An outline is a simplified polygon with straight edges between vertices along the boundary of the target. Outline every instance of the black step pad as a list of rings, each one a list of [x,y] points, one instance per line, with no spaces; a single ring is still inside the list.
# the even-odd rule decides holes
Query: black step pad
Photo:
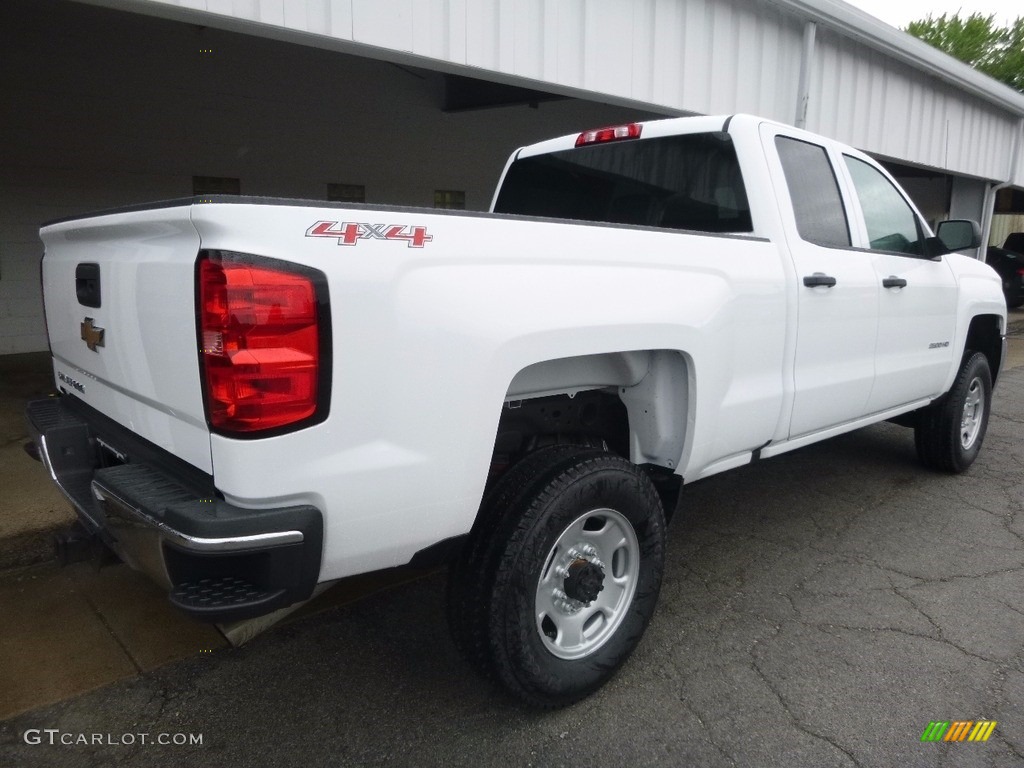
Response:
[[[205,611],[221,611],[226,608],[238,608],[244,606],[256,606],[277,599],[283,594],[284,590],[265,590],[244,579],[233,576],[222,576],[199,579],[195,581],[181,583],[174,587],[169,596],[171,603],[190,612]]]

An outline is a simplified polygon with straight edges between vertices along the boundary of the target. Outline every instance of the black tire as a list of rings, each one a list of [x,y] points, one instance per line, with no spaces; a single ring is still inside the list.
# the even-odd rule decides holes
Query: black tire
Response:
[[[449,567],[447,586],[447,619],[453,640],[462,654],[478,673],[489,679],[493,677],[486,641],[491,592],[500,554],[493,545],[493,541],[503,535],[507,536],[509,526],[514,520],[503,520],[504,510],[522,505],[524,493],[528,492],[528,480],[547,475],[545,468],[556,464],[564,457],[578,458],[600,452],[580,445],[559,444],[540,448],[524,457],[506,471],[486,493],[479,513],[467,541],[459,555]]]
[[[449,585],[449,620],[457,644],[478,669],[530,705],[548,708],[568,705],[594,692],[610,678],[637,645],[654,611],[661,583],[664,560],[665,523],[661,503],[648,476],[625,459],[594,448],[555,446],[526,457],[495,484],[463,554],[452,570]]]
[[[944,472],[959,473],[966,471],[978,456],[983,442],[991,409],[992,381],[988,360],[982,353],[968,351],[950,391],[939,400],[921,411],[915,429],[915,444],[919,458],[925,465]]]

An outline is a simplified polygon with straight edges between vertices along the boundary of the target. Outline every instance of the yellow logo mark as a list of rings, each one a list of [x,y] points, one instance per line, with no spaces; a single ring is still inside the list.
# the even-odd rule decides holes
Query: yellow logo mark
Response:
[[[997,721],[986,721],[933,721],[928,724],[921,737],[921,741],[930,742],[961,742],[965,741],[984,742],[989,739],[997,725]]]
[[[968,738],[969,741],[987,741],[991,735],[997,723],[996,721],[978,721]]]

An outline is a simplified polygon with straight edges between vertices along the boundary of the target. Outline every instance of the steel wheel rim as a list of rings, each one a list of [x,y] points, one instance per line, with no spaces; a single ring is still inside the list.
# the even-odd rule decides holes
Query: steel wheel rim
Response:
[[[598,508],[581,515],[563,530],[549,552],[538,580],[535,601],[535,615],[538,634],[546,649],[556,657],[568,660],[580,659],[594,653],[612,637],[625,618],[636,592],[639,575],[640,549],[638,538],[629,520],[618,511],[608,508]],[[594,600],[586,602],[570,597],[565,591],[566,577],[572,564],[584,559],[591,568],[598,567],[603,571],[602,588]]]
[[[968,450],[974,445],[980,433],[985,410],[984,393],[984,386],[979,376],[971,380],[965,399],[960,426],[960,438],[963,449]]]

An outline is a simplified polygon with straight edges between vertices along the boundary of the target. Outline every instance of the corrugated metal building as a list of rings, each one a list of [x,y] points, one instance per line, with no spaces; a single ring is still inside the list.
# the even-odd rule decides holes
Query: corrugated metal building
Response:
[[[243,192],[318,198],[353,191],[367,202],[425,204],[465,201],[468,208],[485,208],[504,158],[516,145],[597,124],[660,115],[750,112],[838,138],[888,161],[931,220],[947,215],[988,218],[998,185],[1024,186],[1024,96],[838,0],[103,0],[82,4],[66,0],[6,0],[0,14],[0,89],[18,107],[0,116],[0,354],[45,348],[37,279],[39,222],[99,207],[190,194],[204,182]]]

